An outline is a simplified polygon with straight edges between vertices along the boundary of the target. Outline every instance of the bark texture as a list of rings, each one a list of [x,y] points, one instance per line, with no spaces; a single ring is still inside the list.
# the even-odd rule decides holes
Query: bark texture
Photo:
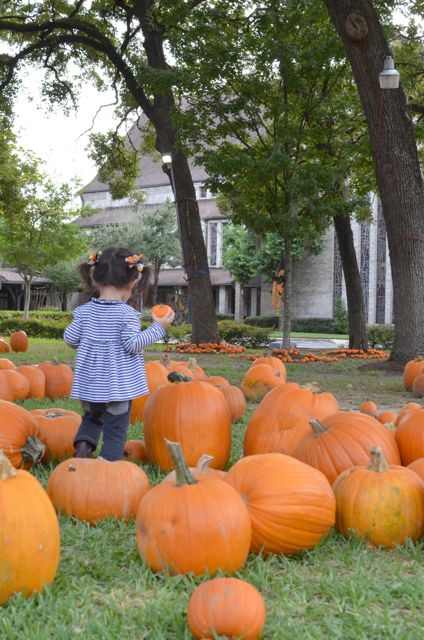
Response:
[[[340,254],[346,287],[348,314],[349,338],[349,348],[360,349],[368,349],[366,317],[361,277],[354,245],[354,240],[349,216],[334,216],[334,222]]]
[[[384,59],[390,52],[378,16],[369,0],[325,0],[332,20],[344,44],[352,69],[369,129],[377,183],[386,225],[393,281],[395,335],[391,360],[406,361],[424,352],[424,194],[413,124],[409,114],[405,95],[401,87],[395,90],[381,90],[379,86],[379,74],[383,67]]]

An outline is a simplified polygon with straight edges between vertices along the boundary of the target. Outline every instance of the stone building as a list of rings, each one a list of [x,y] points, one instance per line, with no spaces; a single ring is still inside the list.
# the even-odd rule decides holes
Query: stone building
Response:
[[[223,228],[227,220],[217,208],[214,196],[204,185],[207,176],[204,169],[191,163],[191,169],[207,250],[216,309],[220,314],[234,314],[239,304],[244,316],[275,315],[271,302],[271,284],[263,278],[255,278],[241,288],[235,285],[229,273],[222,266],[222,248]],[[346,299],[345,287],[335,233],[332,227],[325,234],[322,252],[318,255],[309,255],[293,265],[292,314],[294,318],[332,318],[336,298]],[[369,323],[392,323],[392,287],[384,221],[377,198],[371,195],[370,202],[373,219],[372,223],[352,223],[358,260],[360,264]],[[100,182],[97,175],[81,192],[82,202],[98,211],[90,217],[77,219],[76,223],[86,228],[130,220],[138,214],[128,199],[113,200],[107,184]],[[145,198],[141,208],[153,210],[168,200],[174,201],[172,189],[159,161],[144,155],[140,163],[140,171],[135,187],[144,191]],[[160,301],[183,301],[187,299],[187,285],[182,268],[163,268],[159,280],[158,297]]]

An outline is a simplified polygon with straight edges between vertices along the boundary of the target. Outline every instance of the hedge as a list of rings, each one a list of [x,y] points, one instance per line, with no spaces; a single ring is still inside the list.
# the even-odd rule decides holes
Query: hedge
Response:
[[[21,316],[21,318],[4,319],[0,318],[0,335],[5,336],[9,336],[14,330],[16,328],[23,330],[31,337],[51,339],[62,339],[64,331],[69,322],[65,319],[61,322],[46,320],[38,320],[34,319],[24,320]]]
[[[336,331],[334,318],[292,318],[291,323],[291,330],[294,332],[319,333],[335,333]],[[267,327],[271,329],[275,327],[278,321],[277,316],[258,316],[254,317],[247,317],[244,322],[248,325],[262,327]]]
[[[381,347],[382,349],[389,350],[392,348],[394,339],[394,325],[369,325],[367,329],[367,333],[369,346],[373,348],[377,347]]]
[[[222,340],[229,343],[250,348],[266,348],[269,343],[269,331],[258,327],[254,327],[243,323],[236,323],[231,320],[218,321],[218,330]]]

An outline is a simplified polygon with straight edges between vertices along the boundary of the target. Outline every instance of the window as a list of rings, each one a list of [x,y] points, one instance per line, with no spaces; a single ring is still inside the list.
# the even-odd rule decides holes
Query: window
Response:
[[[199,191],[200,193],[200,198],[207,198],[207,191],[206,187],[202,186],[201,186]]]
[[[210,266],[217,266],[217,222],[210,222],[208,226],[209,254],[209,260]]]

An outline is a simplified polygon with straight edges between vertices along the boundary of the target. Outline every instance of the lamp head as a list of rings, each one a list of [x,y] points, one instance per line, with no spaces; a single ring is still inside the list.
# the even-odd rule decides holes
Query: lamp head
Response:
[[[165,153],[163,154],[162,155],[162,163],[169,168],[172,164],[172,157],[170,153]]]
[[[384,61],[384,65],[383,69],[379,75],[379,81],[381,89],[397,89],[399,86],[400,76],[399,72],[395,68],[394,61],[391,56],[387,56]]]

